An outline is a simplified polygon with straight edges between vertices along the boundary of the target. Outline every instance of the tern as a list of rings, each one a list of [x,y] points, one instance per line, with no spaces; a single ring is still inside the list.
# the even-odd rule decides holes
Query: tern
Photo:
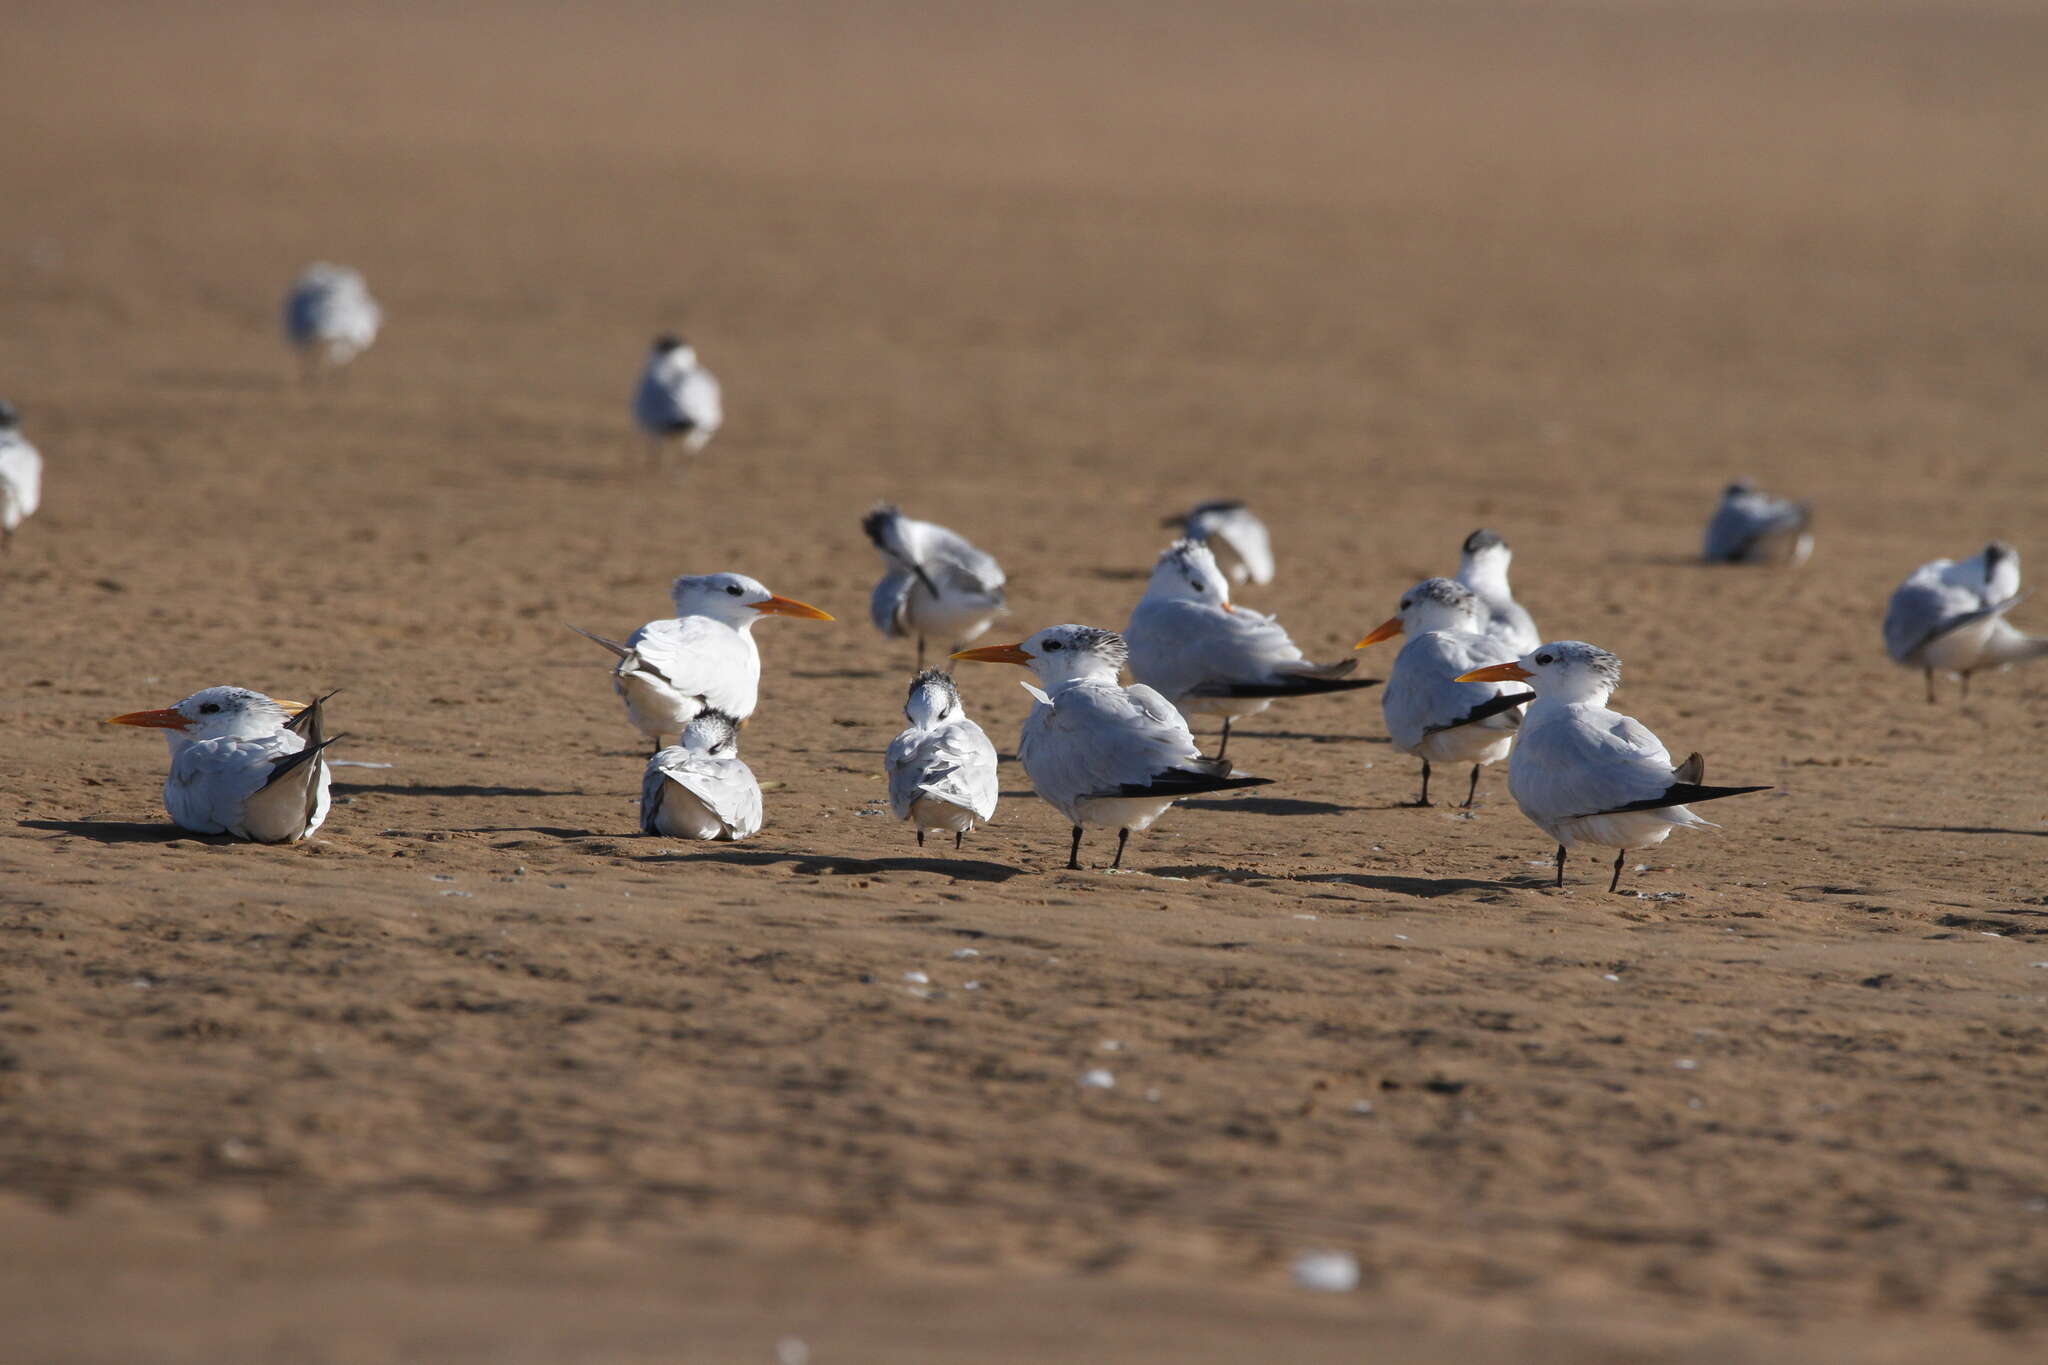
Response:
[[[699,711],[684,727],[677,745],[659,750],[649,759],[643,779],[640,822],[643,833],[680,839],[738,841],[759,832],[763,818],[762,792],[752,772],[737,754],[738,721],[724,712],[708,709]]]
[[[301,354],[306,379],[315,378],[321,367],[340,368],[374,343],[382,322],[382,310],[369,293],[362,275],[353,269],[322,262],[308,266],[291,287],[284,306],[284,325],[288,340]]]
[[[956,649],[983,634],[1005,610],[1005,574],[994,558],[945,527],[905,517],[894,505],[880,504],[863,519],[862,527],[883,558],[887,570],[871,596],[871,618],[877,629],[887,638],[916,637],[918,650],[917,665],[923,669],[928,635],[947,641]]]
[[[11,549],[13,535],[25,519],[37,511],[40,501],[43,462],[40,453],[20,433],[18,415],[11,404],[0,400],[0,551]]]
[[[898,819],[913,823],[921,847],[928,832],[952,832],[957,850],[966,832],[991,821],[998,805],[997,752],[981,727],[966,714],[951,673],[930,668],[919,672],[911,681],[904,712],[908,725],[887,748],[884,763],[892,809]]]
[[[2020,600],[2020,555],[2009,543],[1994,541],[1977,555],[1959,562],[1941,559],[1920,566],[1893,592],[1883,624],[1885,645],[1893,661],[1925,672],[1928,703],[1936,701],[1934,678],[1937,672],[1960,676],[1962,697],[1967,698],[1971,673],[2048,656],[2048,638],[2025,635],[2004,618]]]
[[[1746,480],[1738,480],[1727,487],[1705,532],[1703,558],[1710,563],[1734,563],[1800,565],[1811,554],[1811,506],[1763,492]]]
[[[1032,669],[1045,689],[1023,684],[1037,701],[1023,724],[1018,754],[1037,793],[1073,824],[1068,868],[1076,870],[1084,825],[1116,827],[1120,835],[1112,870],[1118,869],[1131,831],[1144,831],[1178,799],[1213,791],[1268,785],[1271,779],[1233,775],[1227,760],[1202,758],[1180,713],[1153,688],[1140,683],[1126,688],[1117,680],[1129,654],[1124,640],[1114,632],[1081,625],[1050,626],[1017,644],[981,647],[954,654],[955,659],[1020,664]]]
[[[677,617],[646,623],[621,644],[573,626],[569,627],[615,654],[614,687],[626,706],[629,721],[661,750],[661,735],[679,732],[701,710],[715,710],[744,723],[756,706],[761,662],[751,629],[768,614],[831,622],[832,615],[805,603],[774,594],[756,580],[736,573],[678,576],[670,589]]]
[[[322,697],[310,704],[280,700],[241,687],[217,686],[199,691],[170,707],[112,717],[105,723],[165,729],[172,759],[163,794],[167,812],[178,826],[199,834],[226,833],[259,843],[291,843],[310,837],[323,823],[330,808],[330,771],[323,752],[342,736],[327,737],[322,729]]]
[[[1472,590],[1452,580],[1434,577],[1417,584],[1400,600],[1399,611],[1358,643],[1359,649],[1405,634],[1410,638],[1396,657],[1381,705],[1394,747],[1422,760],[1422,787],[1414,806],[1428,806],[1431,763],[1472,763],[1472,774],[1464,807],[1473,806],[1481,767],[1506,757],[1522,719],[1518,709],[1536,695],[1501,682],[1462,682],[1457,679],[1499,655],[1499,644],[1480,632],[1480,604]]]
[[[1179,540],[1160,555],[1145,593],[1133,611],[1125,631],[1133,677],[1172,701],[1186,718],[1205,713],[1223,718],[1217,758],[1226,754],[1233,719],[1263,712],[1276,699],[1358,689],[1377,685],[1380,680],[1346,678],[1358,665],[1355,657],[1324,665],[1308,661],[1274,617],[1233,605],[1228,582],[1205,543]]]
[[[1496,642],[1504,652],[1519,656],[1543,642],[1530,613],[1517,603],[1509,586],[1508,571],[1514,554],[1504,539],[1490,529],[1481,528],[1471,533],[1463,543],[1461,561],[1454,579],[1474,592],[1481,607],[1482,632]]]
[[[695,348],[677,334],[663,333],[655,338],[631,404],[634,419],[648,437],[651,461],[661,466],[667,442],[680,437],[688,454],[700,452],[722,424],[722,389],[716,377],[699,362]]]
[[[1272,581],[1275,571],[1270,535],[1266,526],[1241,500],[1212,500],[1200,503],[1185,513],[1163,519],[1162,526],[1180,529],[1186,539],[1205,542],[1218,541],[1230,554],[1229,576],[1232,582],[1265,585]]]
[[[1620,683],[1621,663],[1615,655],[1584,642],[1562,641],[1542,645],[1519,660],[1485,667],[1458,676],[1458,683],[1527,681],[1534,689],[1509,761],[1509,788],[1523,813],[1557,843],[1557,885],[1562,886],[1567,848],[1588,845],[1618,849],[1609,891],[1616,892],[1627,851],[1660,845],[1674,828],[1719,828],[1690,811],[1687,805],[1766,790],[1767,786],[1704,786],[1705,760],[1697,751],[1677,766],[1656,736],[1636,720],[1608,709],[1607,702]]]

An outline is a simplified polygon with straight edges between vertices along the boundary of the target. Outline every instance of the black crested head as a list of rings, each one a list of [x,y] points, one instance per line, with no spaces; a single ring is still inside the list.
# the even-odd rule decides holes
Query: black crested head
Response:
[[[1495,532],[1486,528],[1480,528],[1471,533],[1463,542],[1462,553],[1469,555],[1497,546],[1505,546],[1506,542]]]
[[[2015,556],[2016,552],[2012,546],[2002,541],[1993,541],[1986,545],[1983,556],[1987,578],[1994,573],[2002,562]]]
[[[678,334],[671,332],[663,332],[655,337],[651,348],[658,354],[665,354],[681,348],[686,344],[685,340]]]
[[[896,505],[884,502],[879,504],[862,518],[863,531],[877,547],[886,551],[889,547],[885,538],[885,533],[889,525],[901,517],[900,509]]]
[[[1065,628],[1072,647],[1076,650],[1099,655],[1121,670],[1128,662],[1129,650],[1124,638],[1116,632],[1087,626],[1072,625]]]
[[[737,742],[739,723],[733,716],[718,710],[707,708],[691,718],[684,728],[683,739],[698,737],[703,748],[714,749]]]
[[[1724,498],[1747,495],[1755,492],[1755,486],[1753,482],[1747,479],[1738,479],[1728,484],[1724,491]]]
[[[913,696],[923,688],[934,687],[954,696],[958,695],[957,683],[949,671],[937,668],[926,668],[915,675],[911,681],[908,689],[909,695]]]
[[[5,400],[0,400],[0,430],[11,430],[18,426],[18,414],[13,405]]]
[[[1417,584],[1404,599],[1404,606],[1415,600],[1427,600],[1442,606],[1453,607],[1473,604],[1476,595],[1466,586],[1451,579],[1438,577],[1425,580]]]
[[[1189,519],[1207,514],[1232,512],[1245,510],[1247,505],[1244,501],[1237,499],[1214,499],[1197,504],[1188,515]]]

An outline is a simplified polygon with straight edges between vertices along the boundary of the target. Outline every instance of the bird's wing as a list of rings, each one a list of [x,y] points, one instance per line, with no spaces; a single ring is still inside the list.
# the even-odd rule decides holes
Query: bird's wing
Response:
[[[1725,499],[1709,523],[1704,550],[1706,559],[1718,561],[1740,560],[1760,538],[1777,533],[1793,533],[1806,529],[1811,519],[1810,507],[1787,499],[1763,493],[1753,493],[1745,496]]]
[[[2011,607],[2012,600],[1986,607],[1978,590],[1948,580],[1931,565],[1922,568],[1900,585],[1891,597],[1883,623],[1883,633],[1887,651],[1895,661],[1904,662],[1933,639],[1983,616],[1997,614]]]
[[[1035,708],[1019,750],[1036,785],[1069,796],[1116,796],[1126,784],[1148,782],[1154,775],[1178,768],[1192,768],[1203,762],[1181,714],[1154,689],[1141,684],[1126,689],[1110,685],[1083,684],[1066,687],[1049,704]]]
[[[758,784],[747,765],[737,758],[714,758],[688,754],[663,765],[662,773],[702,801],[719,819],[729,838],[740,839],[758,831],[762,822],[762,798]]]
[[[700,365],[692,368],[684,374],[676,395],[678,407],[699,429],[712,430],[722,425],[722,386],[711,372]]]
[[[973,811],[984,822],[992,817],[998,800],[997,756],[993,745],[976,722],[961,717],[930,732],[921,755],[925,767],[919,786],[926,792]]]
[[[632,658],[621,662],[622,671],[631,663],[683,696],[703,696],[709,706],[743,717],[751,712],[749,666],[744,637],[730,628],[703,616],[661,619],[642,626],[626,642]]]
[[[1511,761],[1511,783],[1519,802],[1549,820],[1682,803],[1679,799],[1666,799],[1677,779],[1669,753],[1653,733],[1632,718],[1599,707],[1573,706],[1533,727],[1525,723]]]
[[[1470,724],[1490,723],[1493,729],[1512,730],[1520,723],[1517,707],[1534,695],[1516,684],[1488,682],[1462,683],[1454,681],[1459,675],[1499,661],[1499,647],[1485,636],[1460,632],[1428,632],[1411,639],[1398,654],[1381,703],[1391,738],[1403,749],[1415,747],[1429,734]]]
[[[915,573],[909,568],[893,564],[875,587],[871,596],[870,613],[873,624],[887,638],[899,638],[907,633],[906,615],[910,594],[917,581]]]
[[[9,490],[19,516],[24,517],[34,514],[39,505],[42,464],[41,456],[34,446],[18,436],[0,439],[0,484]]]
[[[1129,634],[1143,643],[1132,645],[1133,674],[1169,695],[1203,694],[1226,695],[1235,686],[1274,684],[1303,673],[1287,666],[1305,663],[1302,653],[1272,616],[1242,608],[1230,612],[1206,602],[1142,600],[1131,618]]]
[[[656,835],[661,832],[656,824],[667,779],[666,765],[678,751],[664,748],[651,758],[644,772],[640,808],[640,829],[645,834]]]
[[[922,752],[929,737],[928,733],[908,727],[892,741],[885,754],[884,765],[892,811],[898,820],[907,819],[921,790],[925,774],[925,765]]]
[[[944,592],[968,597],[979,596],[1001,603],[1006,579],[1003,570],[994,558],[948,528],[930,523],[909,523],[919,561],[928,576]]]
[[[199,741],[185,747],[173,762],[165,786],[166,808],[178,825],[197,832],[218,833],[241,826],[247,802],[277,776],[275,762],[306,751],[306,744],[296,733],[282,731],[260,739],[222,738]]]
[[[1217,527],[1217,534],[1241,561],[1251,582],[1262,585],[1271,582],[1276,572],[1268,529],[1261,520],[1247,509],[1239,508],[1225,516]]]

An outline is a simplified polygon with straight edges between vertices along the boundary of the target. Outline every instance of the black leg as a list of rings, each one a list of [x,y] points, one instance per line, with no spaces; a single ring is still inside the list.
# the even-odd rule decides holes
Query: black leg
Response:
[[[1617,892],[1619,879],[1622,871],[1627,850],[1622,848],[1617,853],[1609,890],[1611,894]]]
[[[917,660],[917,667],[920,672],[924,670],[926,658],[926,638],[921,633],[918,637]]]
[[[1960,700],[1967,702],[1968,698],[1971,676],[1969,672],[1965,672],[1961,675],[1960,696]]]
[[[1082,838],[1082,827],[1078,824],[1073,827],[1068,869],[1077,871],[1080,867],[1078,860],[1078,853]]]
[[[956,852],[961,849],[964,836],[964,831],[956,831],[956,840],[955,842]]]
[[[1120,828],[1117,851],[1112,864],[1112,870],[1120,869],[1121,860],[1128,840],[1129,832],[1128,828]]]
[[[921,828],[916,831],[917,843],[920,848],[925,847],[926,837],[926,832]]]
[[[1422,762],[1422,782],[1419,797],[1409,805],[1416,807],[1426,807],[1432,805],[1429,796],[1429,785],[1431,770],[1431,765],[1425,758]]]
[[[1231,731],[1231,718],[1227,716],[1223,720],[1222,725],[1221,738],[1216,756],[1220,760],[1226,754]]]
[[[1936,700],[1934,681],[1934,671],[1930,668],[1925,671],[1926,691],[1926,699],[1929,704],[1934,704]]]
[[[1566,846],[1559,844],[1556,855],[1556,886],[1562,887],[1564,883],[1564,869],[1567,855]]]
[[[1476,796],[1476,788],[1480,775],[1480,765],[1475,764],[1472,769],[1471,780],[1468,789],[1468,796],[1462,807],[1469,809],[1475,804]]]

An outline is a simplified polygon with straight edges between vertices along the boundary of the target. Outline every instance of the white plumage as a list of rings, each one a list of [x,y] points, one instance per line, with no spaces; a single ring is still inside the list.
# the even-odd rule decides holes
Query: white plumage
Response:
[[[734,718],[717,710],[702,710],[683,729],[677,745],[661,749],[649,759],[642,782],[641,831],[679,839],[737,841],[758,833],[763,821],[762,793],[753,772],[737,755],[738,726]]]
[[[884,559],[885,573],[871,596],[871,620],[885,638],[915,637],[920,669],[923,665],[928,636],[960,646],[982,635],[1005,610],[1005,574],[995,559],[946,527],[906,517],[896,507],[883,503],[863,518],[863,529]]]
[[[381,327],[382,310],[370,294],[361,273],[349,268],[322,262],[309,266],[292,285],[284,306],[284,324],[287,338],[300,352],[311,375],[321,363],[332,368],[342,366],[373,344]]]
[[[2003,542],[1992,542],[1980,553],[1960,562],[1940,559],[1921,565],[1901,583],[1890,599],[1882,628],[1887,651],[1894,662],[1925,672],[1928,702],[1935,701],[1934,678],[1937,672],[1960,677],[1965,698],[1972,673],[2048,656],[2048,637],[2031,637],[2009,624],[2005,616],[2020,600],[2020,558],[2015,548]]]
[[[1018,753],[1037,794],[1062,813],[1074,827],[1068,867],[1079,868],[1078,849],[1086,824],[1119,828],[1118,852],[1112,868],[1118,867],[1130,832],[1147,828],[1177,799],[1206,792],[1267,784],[1268,779],[1232,776],[1226,760],[1202,758],[1181,715],[1161,694],[1144,684],[1123,687],[1117,678],[1128,654],[1124,641],[1114,633],[1075,624],[1042,629],[1021,644],[966,650],[955,658],[1031,666],[1045,690],[1025,685],[1037,701],[1023,724]]]
[[[165,809],[178,826],[202,834],[226,833],[259,843],[296,842],[312,835],[324,821],[330,808],[330,773],[322,751],[336,741],[322,733],[321,699],[308,706],[281,702],[249,689],[221,686],[200,690],[169,708],[114,717],[108,723],[164,729],[172,760],[164,788]],[[294,709],[302,713],[296,723],[291,719]]]
[[[1496,642],[1507,654],[1518,656],[1536,647],[1542,639],[1529,612],[1514,599],[1509,583],[1509,568],[1514,554],[1509,546],[1497,533],[1483,527],[1471,533],[1463,543],[1460,566],[1454,579],[1475,593],[1481,608],[1481,632]]]
[[[912,822],[921,846],[928,831],[952,832],[958,847],[964,834],[992,819],[998,804],[997,752],[980,726],[966,715],[952,676],[940,670],[925,670],[912,679],[905,709],[908,726],[890,743],[884,762],[892,810],[898,819]]]
[[[700,363],[694,347],[672,333],[656,337],[634,394],[632,410],[635,421],[650,438],[652,455],[659,462],[665,441],[680,438],[689,454],[702,450],[723,423],[722,388],[714,374]]]
[[[1180,529],[1185,538],[1211,544],[1212,553],[1219,546],[1227,553],[1217,555],[1219,563],[1226,564],[1229,578],[1233,583],[1269,584],[1275,576],[1275,565],[1268,528],[1242,501],[1224,499],[1201,502],[1184,514],[1166,518],[1162,524]]]
[[[20,433],[18,417],[12,405],[0,400],[0,550],[11,548],[12,537],[23,522],[37,511],[40,505],[43,461],[37,449]]]
[[[647,623],[623,644],[571,627],[610,650],[618,659],[613,669],[614,687],[626,707],[629,721],[660,749],[663,734],[679,733],[700,710],[713,710],[743,721],[752,715],[757,703],[761,661],[751,630],[765,614],[830,621],[834,618],[816,607],[774,594],[755,579],[735,573],[678,576],[671,589],[677,617]]]
[[[1800,565],[1811,554],[1811,506],[1760,491],[1746,480],[1739,480],[1727,487],[1705,531],[1703,557],[1707,562]]]

